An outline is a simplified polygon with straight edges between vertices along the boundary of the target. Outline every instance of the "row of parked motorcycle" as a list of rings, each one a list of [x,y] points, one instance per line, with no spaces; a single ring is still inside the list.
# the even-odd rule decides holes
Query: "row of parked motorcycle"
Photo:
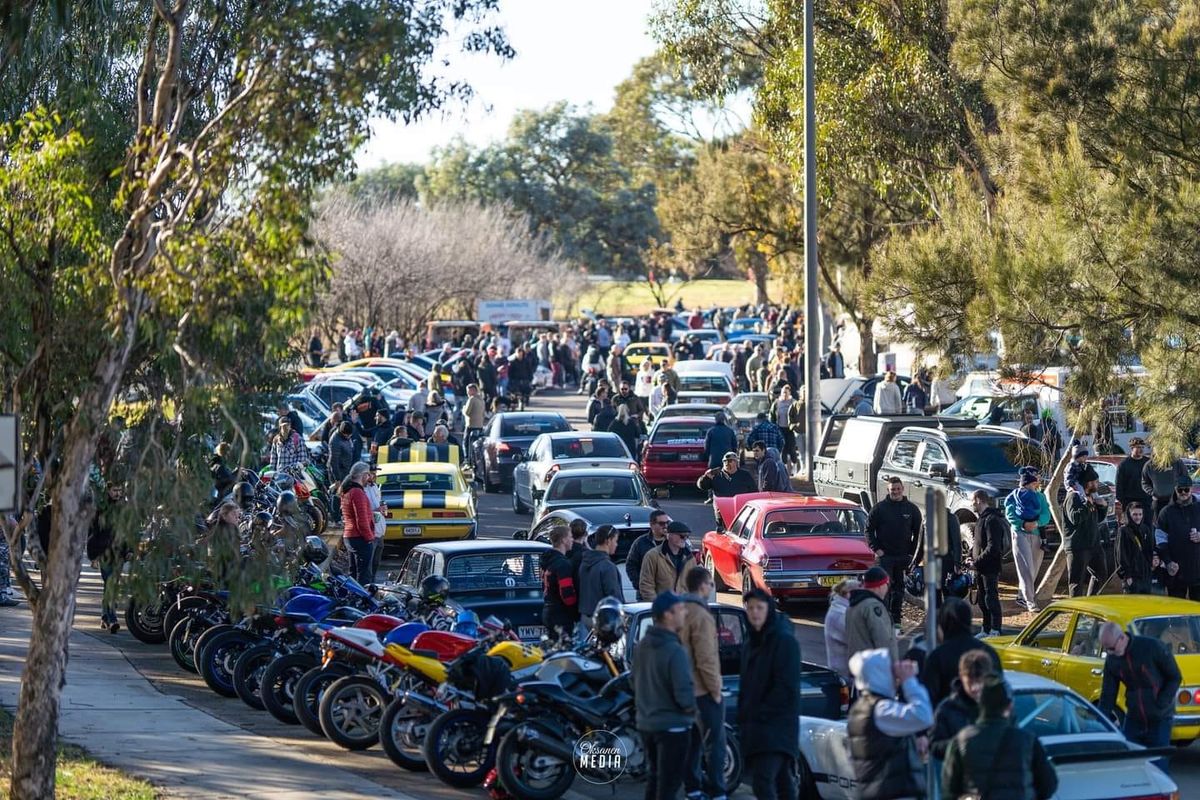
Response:
[[[608,652],[626,631],[621,603],[612,597],[597,607],[592,635],[583,647],[568,641],[522,644],[508,625],[492,617],[484,620],[448,600],[449,584],[443,576],[429,576],[417,592],[392,584],[364,587],[347,575],[322,573],[329,552],[321,537],[309,536],[301,551],[302,566],[279,589],[276,604],[240,617],[230,609],[228,593],[211,586],[189,584],[181,579],[162,584],[155,604],[146,607],[130,602],[125,618],[132,635],[149,644],[166,643],[180,668],[200,675],[212,691],[267,712],[284,724],[300,725],[348,750],[364,750],[378,743],[397,766],[412,771],[429,771],[449,785],[466,788],[488,782],[496,793],[537,800],[561,797],[576,779],[575,746],[589,732],[604,729],[620,740],[625,757],[611,762],[610,780],[644,778],[648,765],[635,722],[635,710],[627,666]],[[727,734],[726,785],[737,786],[743,766],[733,730]],[[606,779],[603,767],[588,774],[589,780]]]

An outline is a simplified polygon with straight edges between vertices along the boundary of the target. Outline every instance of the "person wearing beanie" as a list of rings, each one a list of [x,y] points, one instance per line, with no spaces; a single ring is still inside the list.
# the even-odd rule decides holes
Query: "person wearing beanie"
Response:
[[[1003,669],[997,654],[991,646],[972,635],[972,614],[970,605],[963,598],[949,597],[938,611],[938,628],[940,643],[926,657],[921,676],[922,683],[928,688],[934,707],[949,696],[962,656],[972,650],[981,650],[989,655],[995,674],[1003,674]]]
[[[1133,437],[1129,443],[1130,453],[1121,461],[1117,469],[1114,488],[1117,501],[1126,512],[1132,503],[1140,503],[1147,523],[1153,497],[1143,488],[1142,477],[1147,460],[1145,440],[1140,437]]]
[[[1041,529],[1051,522],[1049,502],[1041,490],[1040,474],[1033,468],[1023,468],[1019,475],[1022,486],[1008,495],[1003,502],[1004,514],[1011,531],[1013,557],[1018,579],[1017,603],[1031,613],[1039,611],[1036,595],[1036,580],[1044,555],[1041,545]],[[1025,519],[1023,506],[1026,499],[1037,500],[1039,512],[1036,519]],[[1033,495],[1022,494],[1027,491]]]
[[[1055,770],[1036,735],[1013,725],[1009,719],[1013,702],[1012,688],[999,675],[985,678],[980,698],[980,715],[978,721],[959,732],[947,749],[942,775],[941,800],[957,800],[964,796],[995,798],[1031,798],[1047,800],[1058,790],[1058,780]]]
[[[689,539],[691,532],[686,524],[678,520],[668,523],[665,540],[645,554],[641,567],[638,585],[639,597],[655,597],[662,592],[667,591],[686,593],[686,579],[689,572],[699,566],[697,554],[691,547]]]
[[[851,656],[850,667],[859,694],[849,711],[846,724],[847,746],[857,782],[858,796],[864,800],[903,800],[926,797],[925,771],[917,752],[916,737],[927,731],[933,724],[933,709],[926,690],[916,677],[918,668],[914,660],[894,661],[885,649],[871,649]]]
[[[1195,600],[1200,599],[1200,503],[1196,502],[1192,494],[1192,480],[1186,474],[1176,479],[1175,495],[1171,503],[1159,512],[1157,527],[1166,533],[1166,541],[1162,549],[1162,560],[1167,563],[1168,595]]]
[[[1098,498],[1098,475],[1092,466],[1085,464],[1077,476],[1078,483],[1070,487],[1063,502],[1063,513],[1066,520],[1062,546],[1066,549],[1069,596],[1077,597],[1089,594],[1093,579],[1103,580],[1108,577],[1100,536],[1100,527],[1107,515],[1107,505]]]
[[[1160,528],[1163,526],[1158,522],[1159,516],[1166,507],[1172,503],[1177,481],[1189,477],[1187,468],[1179,458],[1164,466],[1157,466],[1152,459],[1147,459],[1144,464],[1142,474],[1142,485],[1144,492],[1152,497],[1151,516],[1150,523]]]
[[[845,613],[846,652],[852,657],[856,653],[868,650],[882,649],[887,651],[894,663],[898,661],[898,646],[895,631],[887,608],[884,603],[889,591],[890,583],[887,571],[875,565],[864,573],[861,587],[851,591],[848,606]]]
[[[647,797],[676,797],[682,786],[687,765],[691,730],[695,722],[696,708],[692,669],[679,635],[685,624],[686,612],[681,597],[671,592],[663,592],[654,597],[651,609],[653,624],[636,645],[631,675],[636,708],[636,724],[645,744],[647,767]]]

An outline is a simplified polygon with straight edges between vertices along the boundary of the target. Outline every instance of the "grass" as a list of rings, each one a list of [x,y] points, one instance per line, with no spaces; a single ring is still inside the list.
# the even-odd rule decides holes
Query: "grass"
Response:
[[[56,799],[61,800],[155,800],[161,796],[151,784],[132,777],[120,771],[103,765],[90,757],[84,749],[64,743],[59,743],[56,773]],[[7,711],[0,708],[0,799],[9,798],[9,786],[11,775],[11,755],[13,716]]]
[[[641,315],[659,306],[646,282],[624,281],[592,282],[583,293],[574,299],[573,312],[586,307],[607,316],[620,316]],[[756,297],[754,284],[750,281],[708,279],[682,284],[665,284],[664,289],[669,299],[667,305],[673,308],[677,297],[681,298],[686,308],[741,305],[754,302]],[[782,300],[782,284],[772,279],[768,285],[768,296],[775,302]],[[565,310],[569,302],[561,299],[555,301],[556,310]]]

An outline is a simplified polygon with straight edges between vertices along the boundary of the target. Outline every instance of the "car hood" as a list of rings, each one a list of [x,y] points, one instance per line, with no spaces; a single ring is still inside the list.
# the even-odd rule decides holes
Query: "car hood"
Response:
[[[975,476],[963,476],[958,479],[962,490],[967,494],[977,489],[983,489],[996,497],[1001,499],[1019,486],[1019,481],[1014,469],[1014,474],[1005,473],[983,474]]]
[[[786,496],[788,493],[756,492],[723,497],[715,497],[713,501],[716,507],[716,513],[725,528],[737,517],[745,503],[752,500]]]

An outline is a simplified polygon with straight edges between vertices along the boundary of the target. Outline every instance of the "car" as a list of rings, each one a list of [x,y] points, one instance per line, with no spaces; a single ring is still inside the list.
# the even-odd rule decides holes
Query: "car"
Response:
[[[700,340],[705,356],[711,351],[712,347],[722,342],[721,333],[715,329],[710,328],[692,329],[677,329],[672,332],[671,338],[673,342],[677,342],[681,340],[694,338]]]
[[[488,422],[482,432],[473,442],[471,456],[477,478],[482,481],[486,492],[511,491],[514,471],[520,458],[538,436],[544,433],[571,431],[572,427],[563,415],[555,412],[502,412],[494,415]]]
[[[406,549],[416,542],[438,539],[474,539],[477,534],[477,516],[474,492],[466,482],[457,463],[393,461],[380,464],[376,479],[382,490],[382,498],[388,509],[385,515],[386,529],[384,536],[384,549]]]
[[[739,439],[744,443],[747,435],[757,422],[757,414],[762,413],[771,414],[771,400],[765,392],[742,392],[732,399],[726,407],[735,419],[733,426],[738,433]]]
[[[613,468],[637,471],[638,464],[621,438],[615,434],[606,432],[571,432],[544,433],[536,438],[514,467],[512,496],[514,513],[525,513],[540,501],[551,479],[559,472],[585,468]]]
[[[617,549],[613,556],[615,562],[625,562],[630,547],[637,538],[650,531],[649,518],[656,508],[632,504],[604,504],[600,505],[573,505],[567,508],[558,508],[543,515],[530,530],[519,530],[514,533],[514,538],[523,538],[535,541],[549,541],[549,530],[559,526],[568,527],[576,520],[581,520],[586,524],[589,535],[589,547],[595,544],[591,536],[600,525],[613,525],[618,531]]]
[[[868,402],[873,402],[876,387],[884,378],[883,373],[864,377],[860,376],[841,378],[826,378],[820,380],[820,392],[822,407],[822,416],[829,416],[835,414],[852,413],[856,404],[853,397],[855,391],[861,391]],[[896,381],[902,393],[912,381],[908,376],[898,375]]]
[[[551,548],[545,543],[496,539],[478,539],[469,541],[426,543],[420,544],[409,553],[396,577],[400,588],[416,594],[424,579],[432,575],[441,575],[450,582],[449,599],[451,603],[474,611],[482,618],[492,615],[511,623],[519,638],[527,642],[539,642],[546,631],[542,623],[543,593],[540,559]]]
[[[727,335],[738,333],[757,333],[768,326],[761,317],[749,317],[732,320],[728,323],[726,330]]]
[[[641,505],[647,507],[655,507],[654,494],[637,471],[626,468],[609,469],[581,468],[557,472],[552,477],[538,506],[538,519],[554,510],[584,505]]]
[[[1177,697],[1172,742],[1189,743],[1200,735],[1200,602],[1153,595],[1098,595],[1053,601],[1037,615],[1016,636],[988,637],[1005,668],[1034,673],[1061,682],[1095,703],[1100,697],[1104,656],[1099,646],[1099,627],[1104,622],[1115,622],[1128,632],[1158,639],[1169,644],[1184,679]],[[1119,707],[1124,708],[1124,691],[1116,700]]]
[[[1058,776],[1058,789],[1054,800],[1113,800],[1135,798],[1142,800],[1178,800],[1178,786],[1150,760],[1161,752],[1148,751],[1126,740],[1120,730],[1090,703],[1066,685],[1034,674],[1006,670],[1005,675],[1014,692],[1012,719],[1017,726],[1037,735]],[[856,774],[849,752],[845,720],[831,720],[813,716],[800,717],[799,797],[826,800],[853,800],[858,797]]]
[[[715,371],[698,371],[679,374],[679,390],[676,397],[677,402],[686,404],[697,403],[710,403],[724,406],[733,398],[735,391],[732,381],[726,375]]]
[[[311,381],[307,386],[308,390],[330,409],[337,403],[346,404],[365,390],[372,389],[378,391],[390,408],[404,407],[406,399],[411,396],[411,392],[404,393],[394,388],[385,386],[384,381],[372,374],[347,371],[320,376]]]
[[[676,362],[673,367],[676,374],[682,377],[690,374],[709,373],[719,373],[723,375],[733,384],[734,377],[732,364],[726,361],[703,359],[691,359]]]
[[[774,344],[777,338],[777,334],[765,334],[745,332],[732,332],[727,334],[726,342],[730,344],[747,344],[751,346],[758,345],[763,345],[764,349],[768,351]],[[711,356],[713,351],[709,351]],[[715,352],[716,347],[712,348]]]
[[[808,599],[826,597],[831,587],[846,578],[857,577],[874,563],[875,557],[865,541],[867,515],[857,504],[843,500],[783,493],[751,493],[728,497],[713,498],[718,518],[723,524],[705,534],[701,544],[701,559],[712,574],[718,590],[743,593],[753,588],[763,588],[779,599]]]
[[[664,417],[654,421],[642,450],[642,473],[649,486],[693,485],[708,468],[704,455],[704,442],[707,431],[716,423],[712,416]]]
[[[623,354],[632,369],[637,370],[645,359],[649,359],[652,364],[663,366],[671,361],[671,348],[669,344],[658,342],[636,342],[628,345],[625,349]]]
[[[1036,420],[1041,418],[1041,411],[1038,395],[1034,394],[998,395],[976,395],[966,396],[939,412],[938,416],[949,416],[973,419],[995,425],[1020,429],[1023,424],[1023,414],[1025,410],[1033,411]]]
[[[718,413],[724,418],[727,425],[736,429],[737,421],[729,406],[709,403],[675,403],[662,407],[659,411],[654,420],[685,416],[690,417],[711,415],[713,419]]]

